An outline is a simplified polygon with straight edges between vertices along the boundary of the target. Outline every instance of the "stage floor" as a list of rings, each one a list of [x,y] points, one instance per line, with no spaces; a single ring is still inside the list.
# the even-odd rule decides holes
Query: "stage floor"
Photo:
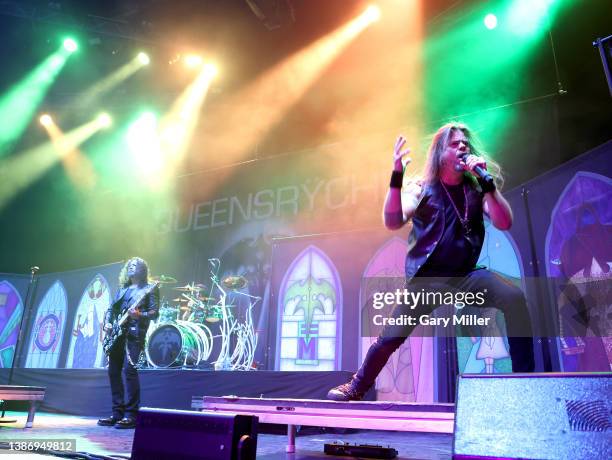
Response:
[[[399,453],[399,459],[441,460],[451,459],[452,447],[452,434],[415,433],[360,430],[341,434],[310,430],[298,434],[296,441],[296,454],[285,454],[286,434],[258,434],[257,459],[266,460],[290,459],[295,460],[345,458],[349,457],[331,457],[323,454],[323,447],[325,443],[337,441],[344,442],[378,444],[395,448]],[[33,429],[23,429],[28,414],[21,412],[8,412],[6,417],[17,418],[17,422],[12,424],[0,424],[0,441],[63,438],[76,439],[77,450],[99,455],[111,455],[130,456],[134,430],[118,430],[111,427],[99,427],[96,423],[97,419],[93,417],[54,414],[42,412],[37,412]],[[26,458],[52,458],[54,457],[30,455]],[[21,455],[15,458],[25,458]]]

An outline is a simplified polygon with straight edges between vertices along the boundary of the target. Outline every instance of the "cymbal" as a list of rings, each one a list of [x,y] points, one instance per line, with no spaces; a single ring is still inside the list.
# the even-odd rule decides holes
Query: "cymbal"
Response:
[[[164,274],[157,276],[151,278],[152,281],[156,281],[160,283],[161,284],[170,284],[177,283],[176,279],[168,275],[162,275]]]
[[[245,277],[241,276],[228,276],[222,280],[223,286],[229,289],[241,289],[245,287],[248,283],[248,281]]]
[[[204,285],[199,283],[197,284],[188,284],[184,286],[180,286],[172,289],[185,292],[190,292],[199,291],[204,289],[207,287]]]
[[[218,299],[211,297],[203,296],[201,295],[196,298],[199,300],[205,302],[217,302],[218,300]]]
[[[184,303],[189,302],[189,299],[182,297],[178,297],[174,299],[172,299],[172,302],[179,302]]]

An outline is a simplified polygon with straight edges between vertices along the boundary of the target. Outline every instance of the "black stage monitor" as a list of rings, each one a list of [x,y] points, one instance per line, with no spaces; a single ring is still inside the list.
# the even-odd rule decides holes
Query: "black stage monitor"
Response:
[[[612,458],[612,373],[569,373],[462,375],[458,382],[453,453],[453,459],[541,459],[602,460]]]
[[[254,460],[256,456],[258,424],[258,417],[253,416],[226,414],[213,414],[201,412],[151,408],[141,408],[138,412],[131,457],[132,460],[177,460],[181,459],[198,460]]]

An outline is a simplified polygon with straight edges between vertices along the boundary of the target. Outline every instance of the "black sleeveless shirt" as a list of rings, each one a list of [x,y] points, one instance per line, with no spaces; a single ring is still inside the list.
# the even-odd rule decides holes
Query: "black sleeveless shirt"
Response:
[[[456,186],[445,185],[463,219],[467,194],[469,235],[466,233],[449,198],[440,182],[425,185],[412,221],[413,226],[408,239],[409,249],[406,261],[406,275],[408,279],[414,276],[463,276],[474,268],[479,257],[484,239],[484,227],[482,202],[483,194],[467,179],[463,184]]]

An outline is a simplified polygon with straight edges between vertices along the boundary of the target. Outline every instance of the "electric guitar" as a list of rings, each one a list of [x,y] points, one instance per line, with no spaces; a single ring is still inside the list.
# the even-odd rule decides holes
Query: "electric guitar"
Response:
[[[103,340],[103,349],[106,355],[108,356],[113,346],[117,341],[125,332],[124,325],[129,317],[129,310],[133,307],[137,307],[147,294],[153,291],[153,289],[159,285],[159,281],[154,283],[143,289],[132,303],[120,317],[112,323],[112,329],[107,332]]]

